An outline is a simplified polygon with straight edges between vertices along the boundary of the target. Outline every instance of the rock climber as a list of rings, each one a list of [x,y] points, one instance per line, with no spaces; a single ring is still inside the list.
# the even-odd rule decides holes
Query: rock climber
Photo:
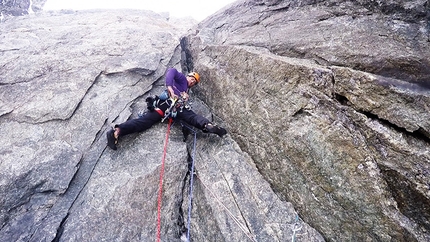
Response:
[[[214,133],[221,137],[227,134],[227,130],[212,123],[206,118],[192,111],[189,105],[181,106],[179,105],[187,102],[189,98],[188,92],[190,88],[196,85],[200,82],[200,75],[194,71],[186,75],[185,75],[173,68],[169,68],[166,73],[165,82],[167,88],[163,93],[158,96],[152,97],[148,97],[146,101],[148,105],[148,112],[138,118],[129,120],[123,123],[115,125],[114,128],[107,132],[107,137],[108,145],[111,149],[116,150],[119,137],[121,137],[132,133],[141,132],[146,130],[156,123],[161,121],[169,115],[177,120],[181,120],[188,124],[193,126],[207,133]],[[180,98],[181,102],[174,102]]]

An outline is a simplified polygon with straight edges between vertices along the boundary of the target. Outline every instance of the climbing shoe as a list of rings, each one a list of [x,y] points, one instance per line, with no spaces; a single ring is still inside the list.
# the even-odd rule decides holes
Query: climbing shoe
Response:
[[[115,130],[113,129],[111,129],[111,130],[107,132],[107,142],[108,142],[107,144],[111,149],[116,150],[117,150],[117,146],[116,145],[118,141],[116,137],[115,139],[115,133],[114,135]]]
[[[210,123],[208,123],[205,127],[203,131],[206,132],[210,133],[214,133],[221,137],[222,137],[227,134],[227,132],[224,128],[220,127],[219,127],[216,125],[214,125]]]

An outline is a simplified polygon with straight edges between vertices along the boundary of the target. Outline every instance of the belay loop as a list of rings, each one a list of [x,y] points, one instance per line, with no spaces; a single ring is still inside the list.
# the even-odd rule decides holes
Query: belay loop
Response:
[[[162,120],[162,122],[168,118],[176,118],[178,112],[182,112],[184,108],[190,110],[191,108],[191,106],[189,102],[184,100],[182,97],[176,98],[178,99],[169,98],[166,100],[164,101],[170,106],[164,112],[164,116]]]

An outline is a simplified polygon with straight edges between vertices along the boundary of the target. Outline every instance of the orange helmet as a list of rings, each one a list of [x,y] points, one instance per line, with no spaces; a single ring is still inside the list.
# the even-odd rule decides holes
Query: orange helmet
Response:
[[[194,77],[196,80],[198,84],[200,81],[200,75],[196,72],[191,72],[186,76]]]

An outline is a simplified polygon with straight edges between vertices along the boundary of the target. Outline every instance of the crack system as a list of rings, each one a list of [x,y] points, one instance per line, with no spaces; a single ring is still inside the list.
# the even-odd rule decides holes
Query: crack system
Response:
[[[397,125],[393,123],[388,120],[381,118],[378,115],[371,112],[353,108],[355,109],[354,110],[364,115],[369,119],[376,120],[382,124],[392,128],[397,131],[397,132],[406,134],[411,136],[412,137],[430,144],[430,134],[420,127],[417,131],[410,132],[404,128]],[[351,107],[349,99],[341,94],[335,93],[335,99],[342,105],[346,106]]]
[[[185,199],[183,198],[187,197],[186,191],[188,190],[189,192],[189,189],[187,189],[187,185],[191,184],[188,182],[190,179],[191,172],[192,158],[190,154],[188,152],[187,165],[188,163],[188,168],[182,182],[182,187],[181,191],[182,196],[180,198],[178,202],[178,210],[177,227],[177,233],[178,237],[181,237],[187,234],[188,229],[186,225],[186,223],[189,218],[185,219],[184,213],[183,206]],[[191,204],[191,208],[189,205],[188,208],[190,210],[192,210],[192,202]],[[190,196],[190,194],[187,195]]]
[[[60,241],[62,235],[64,230],[65,225],[70,214],[72,208],[82,192],[87,185],[95,169],[96,168],[101,157],[104,153],[107,148],[108,147],[104,147],[104,148],[95,161],[96,162],[85,162],[86,159],[84,158],[81,159],[81,164],[78,168],[67,189],[63,197],[66,200],[63,202],[61,201],[55,205],[60,206],[64,203],[69,203],[64,206],[68,208],[67,213],[62,220],[56,231],[57,231],[55,237],[51,242],[56,242]],[[61,210],[61,206],[59,209]],[[52,212],[55,213],[56,211]]]
[[[416,189],[414,184],[405,177],[398,172],[388,167],[383,165],[379,165],[382,174],[384,179],[387,183],[390,192],[394,199],[397,203],[398,208],[400,212],[421,226],[428,231],[430,230],[430,200],[421,193]]]
[[[416,188],[416,185],[406,177],[397,171],[385,165],[378,163],[377,165],[384,181],[387,183],[388,189],[396,203],[399,210],[402,214],[421,226],[426,230],[430,230],[430,200]],[[430,144],[430,136],[424,129],[420,128],[414,132],[410,132],[405,129],[394,124],[386,120],[381,118],[377,115],[367,111],[353,109],[364,115],[369,119],[375,120],[383,125],[391,128],[397,132]],[[350,102],[347,97],[336,93],[335,98],[341,105],[350,106]]]

